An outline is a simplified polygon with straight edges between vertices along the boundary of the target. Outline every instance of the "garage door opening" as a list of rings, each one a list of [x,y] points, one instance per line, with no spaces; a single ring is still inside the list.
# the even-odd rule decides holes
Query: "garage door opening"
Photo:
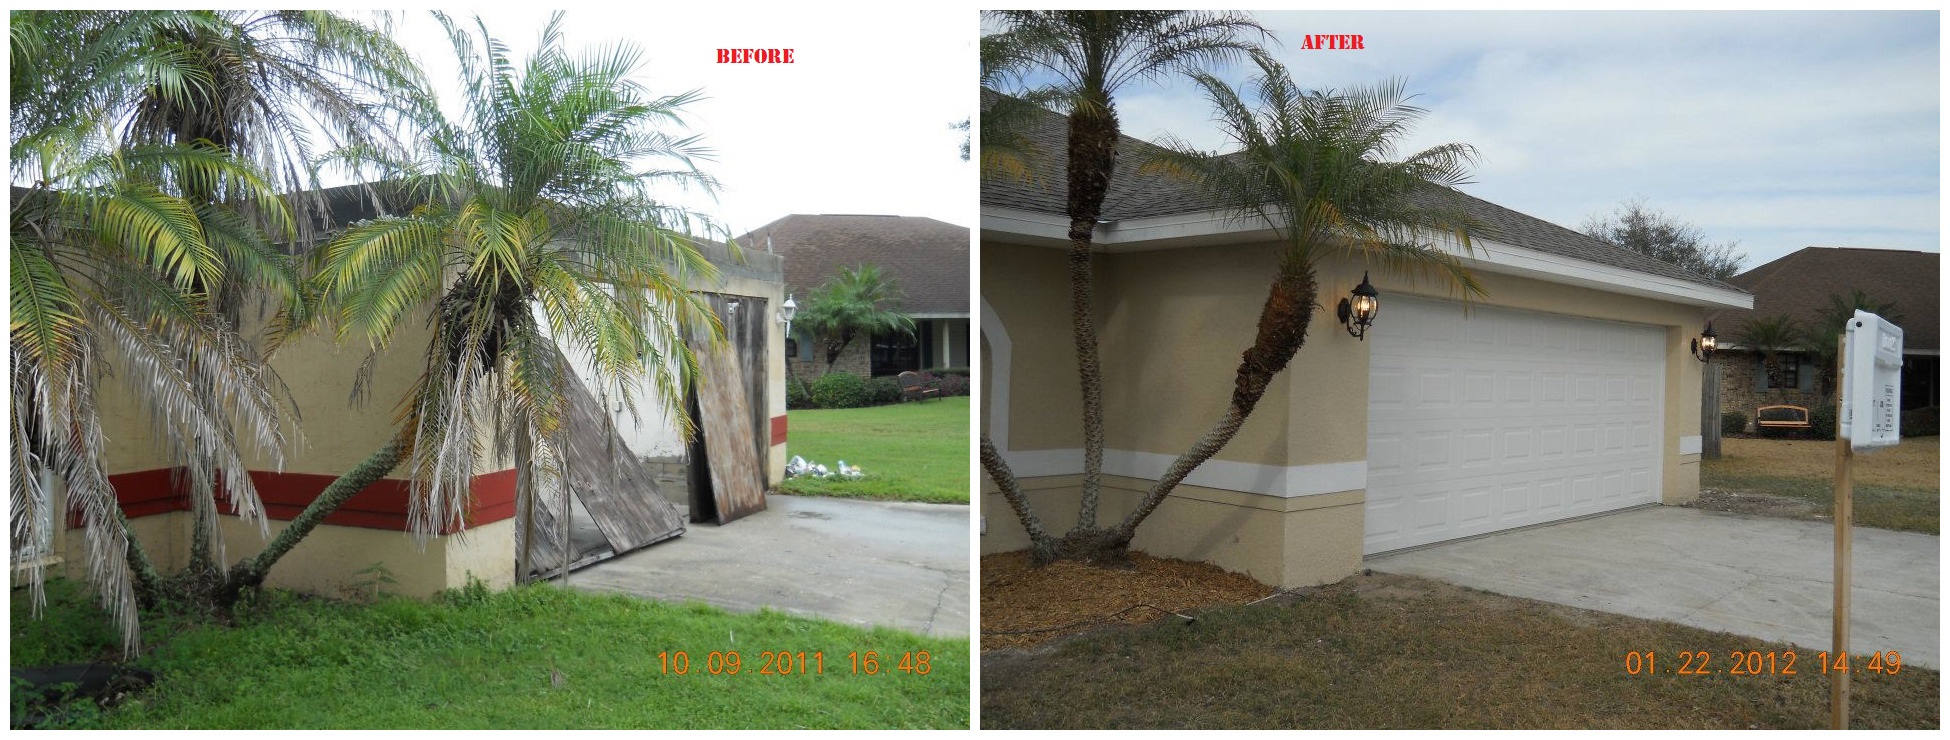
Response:
[[[1663,427],[1665,330],[1660,327],[1482,306],[1465,311],[1459,303],[1392,297],[1386,309],[1388,329],[1371,333],[1367,495],[1363,553],[1372,554],[1658,502],[1661,494],[1659,430]]]

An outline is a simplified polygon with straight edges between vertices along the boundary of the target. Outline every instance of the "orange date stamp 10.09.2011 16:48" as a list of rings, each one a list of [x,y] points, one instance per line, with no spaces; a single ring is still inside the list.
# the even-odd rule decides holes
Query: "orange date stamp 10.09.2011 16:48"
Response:
[[[822,651],[761,651],[750,663],[739,651],[708,651],[695,659],[688,651],[666,651],[658,653],[662,674],[675,676],[704,675],[810,676],[825,675],[829,669],[827,655]],[[908,675],[925,676],[932,672],[932,655],[927,651],[910,651],[882,654],[876,651],[851,651],[842,658],[834,656],[832,672],[843,675]]]

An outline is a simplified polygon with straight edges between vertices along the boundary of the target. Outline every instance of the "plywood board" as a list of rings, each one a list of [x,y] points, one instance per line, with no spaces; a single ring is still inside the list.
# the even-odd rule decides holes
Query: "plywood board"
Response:
[[[602,541],[573,536],[567,548],[561,542],[562,501],[560,472],[553,463],[536,465],[534,547],[530,553],[532,575],[547,577],[559,569],[565,556],[573,569],[684,534],[684,526],[680,512],[659,491],[654,478],[614,429],[601,404],[577,375],[568,375],[561,443],[567,461],[570,490],[580,507],[571,507],[578,526],[585,515],[600,532]]]
[[[727,342],[714,345],[701,343],[692,347],[698,357],[700,370],[696,384],[697,420],[701,432],[702,450],[692,456],[694,470],[701,458],[709,470],[708,481],[717,524],[723,524],[765,509],[764,476],[756,455],[757,441],[743,372],[734,356],[735,348]]]
[[[563,428],[571,489],[618,555],[683,533],[682,515],[659,491],[655,480],[614,429],[601,404],[577,377],[571,376],[565,394],[568,405]]]

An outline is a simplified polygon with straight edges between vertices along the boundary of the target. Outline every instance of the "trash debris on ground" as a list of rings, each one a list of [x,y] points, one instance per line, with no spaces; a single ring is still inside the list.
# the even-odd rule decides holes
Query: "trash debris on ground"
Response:
[[[857,479],[865,476],[863,470],[858,465],[849,465],[843,460],[836,461],[835,469],[829,469],[824,465],[811,462],[796,455],[789,459],[785,472],[787,478],[804,477]]]

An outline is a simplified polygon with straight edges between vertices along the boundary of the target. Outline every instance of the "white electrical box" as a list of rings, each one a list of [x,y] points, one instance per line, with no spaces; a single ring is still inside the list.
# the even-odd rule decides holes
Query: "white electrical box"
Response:
[[[1848,440],[1855,451],[1867,451],[1897,445],[1900,441],[1900,399],[1903,335],[1903,329],[1872,313],[1857,310],[1846,326],[1841,414],[1838,424],[1841,438]]]

